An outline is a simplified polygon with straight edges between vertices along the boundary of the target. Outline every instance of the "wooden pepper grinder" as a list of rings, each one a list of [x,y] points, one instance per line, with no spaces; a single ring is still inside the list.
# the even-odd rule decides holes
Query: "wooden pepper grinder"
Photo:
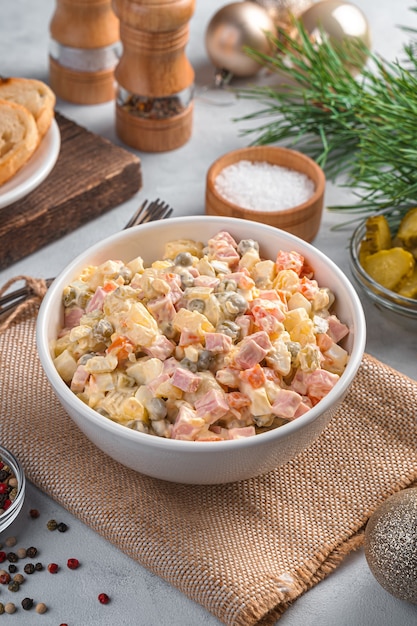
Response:
[[[195,0],[113,0],[113,8],[120,21],[120,36],[123,49],[121,57],[115,71],[115,77],[118,85],[116,100],[116,132],[123,142],[139,150],[147,152],[159,152],[173,150],[183,145],[189,140],[192,130],[194,71],[185,54],[185,48],[189,38],[189,22],[194,12]]]
[[[121,49],[119,30],[119,22],[112,9],[111,0],[56,0],[56,8],[50,24],[50,32],[51,36],[49,62],[50,84],[57,96],[69,102],[80,104],[97,104],[114,100],[116,88],[114,70],[120,57]]]

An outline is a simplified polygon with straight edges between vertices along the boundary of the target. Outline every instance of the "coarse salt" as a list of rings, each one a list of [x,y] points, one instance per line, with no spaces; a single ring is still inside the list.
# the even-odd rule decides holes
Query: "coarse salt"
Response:
[[[215,180],[215,188],[221,196],[232,203],[248,209],[263,211],[278,211],[292,208],[304,203],[314,194],[315,188],[314,182],[306,175],[295,170],[265,162],[251,162],[244,159],[226,167],[218,174]]]

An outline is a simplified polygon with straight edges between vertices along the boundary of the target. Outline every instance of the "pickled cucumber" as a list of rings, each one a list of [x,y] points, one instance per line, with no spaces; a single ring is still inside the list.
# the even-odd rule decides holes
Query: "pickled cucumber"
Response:
[[[390,228],[387,220],[384,215],[376,215],[368,218],[366,222],[366,231],[365,236],[361,243],[359,251],[359,259],[361,264],[364,264],[366,257],[379,251],[388,249],[392,247],[392,238]]]
[[[381,250],[365,257],[363,266],[365,270],[377,283],[390,290],[395,290],[400,283],[412,275],[415,265],[415,261],[413,256],[408,250],[398,247]]]
[[[413,208],[407,212],[401,221],[400,225],[397,232],[397,237],[398,239],[404,247],[410,250],[417,248],[417,208]]]
[[[417,266],[416,264],[412,274],[403,281],[400,284],[396,291],[400,295],[408,298],[415,299],[417,298]]]

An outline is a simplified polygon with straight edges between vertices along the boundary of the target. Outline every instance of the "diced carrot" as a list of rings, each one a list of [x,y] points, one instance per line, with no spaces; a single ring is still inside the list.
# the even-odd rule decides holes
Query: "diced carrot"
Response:
[[[230,407],[238,410],[246,406],[250,406],[251,401],[249,397],[245,393],[234,391],[226,394],[226,399]]]
[[[134,348],[134,344],[125,336],[118,336],[111,344],[107,349],[107,352],[116,352],[119,363],[120,362],[128,358],[129,354],[131,354]]]
[[[262,387],[265,383],[265,375],[262,367],[258,363],[254,367],[244,370],[240,372],[240,377],[247,382],[255,389]]]

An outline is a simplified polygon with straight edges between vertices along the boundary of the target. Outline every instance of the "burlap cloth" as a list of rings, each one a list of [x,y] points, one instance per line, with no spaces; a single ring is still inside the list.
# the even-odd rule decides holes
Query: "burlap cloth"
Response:
[[[265,625],[274,623],[295,599],[330,573],[350,551],[362,545],[364,524],[377,506],[392,493],[408,486],[417,480],[417,383],[367,355],[348,396],[329,426],[315,444],[292,462],[262,477],[238,483],[215,486],[190,486],[167,483],[138,474],[113,461],[89,442],[68,417],[54,396],[38,361],[35,343],[35,313],[33,308],[20,322],[16,320],[0,336],[1,382],[1,409],[0,442],[19,456],[29,480],[109,541],[206,608],[226,624],[237,626]],[[74,475],[83,476],[83,499],[74,487]]]

